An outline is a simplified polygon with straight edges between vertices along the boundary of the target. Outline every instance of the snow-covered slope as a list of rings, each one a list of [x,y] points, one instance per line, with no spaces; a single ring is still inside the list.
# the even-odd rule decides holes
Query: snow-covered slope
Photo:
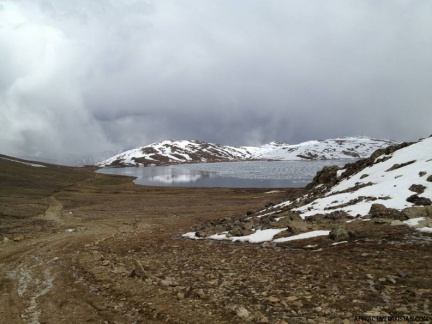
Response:
[[[315,160],[336,159],[363,158],[368,156],[377,149],[386,147],[396,143],[389,140],[372,139],[365,137],[347,137],[343,138],[330,139],[322,141],[310,141],[294,145],[276,142],[272,142],[258,147],[244,146],[240,147],[226,146],[198,141],[180,140],[167,140],[138,148],[121,153],[97,164],[102,167],[109,166],[135,166],[140,165],[184,163],[227,161],[256,160]]]
[[[423,233],[432,233],[432,136],[412,144],[404,143],[375,153],[369,158],[345,165],[345,169],[337,170],[337,167],[325,169],[318,173],[316,179],[321,179],[323,183],[314,183],[307,194],[295,200],[282,202],[236,220],[226,218],[208,225],[196,226],[195,230],[182,236],[193,239],[209,239],[237,241],[255,243],[270,241],[276,244],[323,236],[339,241],[338,235],[345,235],[344,240],[356,235],[343,227],[342,223],[359,229],[358,224],[364,224],[365,228],[374,224],[401,225],[408,225]],[[333,245],[346,242],[334,242]],[[336,180],[330,175],[336,175]]]
[[[374,164],[344,179],[327,191],[324,197],[315,200],[297,209],[302,217],[318,214],[327,214],[337,210],[344,211],[353,216],[368,214],[372,204],[377,203],[382,204],[386,207],[400,210],[420,204],[419,199],[415,199],[415,196],[432,199],[432,138],[430,137],[396,151],[391,154],[377,157]],[[339,173],[343,179],[344,170],[340,170]]]

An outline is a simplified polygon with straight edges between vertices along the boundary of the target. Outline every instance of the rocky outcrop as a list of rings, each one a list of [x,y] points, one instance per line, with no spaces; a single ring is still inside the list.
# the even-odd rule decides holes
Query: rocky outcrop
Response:
[[[396,209],[392,208],[388,208],[382,204],[379,204],[376,203],[372,204],[370,209],[369,214],[372,218],[386,218],[399,220],[403,220],[407,219],[403,214],[403,213]]]

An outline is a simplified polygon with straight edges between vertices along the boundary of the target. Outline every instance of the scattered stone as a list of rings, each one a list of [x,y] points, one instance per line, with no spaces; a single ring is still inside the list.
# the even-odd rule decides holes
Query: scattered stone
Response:
[[[421,206],[419,207],[409,207],[402,210],[403,215],[408,218],[417,218],[421,217],[432,216],[432,206]]]
[[[418,184],[414,184],[409,187],[409,190],[415,192],[419,194],[423,193],[424,191],[427,187],[423,185]]]
[[[103,266],[107,266],[110,265],[110,261],[108,260],[104,260],[102,263]]]
[[[394,284],[396,284],[396,277],[392,276],[388,275],[390,276],[387,276],[387,280]]]
[[[161,285],[168,287],[173,287],[178,286],[178,283],[172,278],[168,277],[160,281]]]
[[[20,235],[21,236],[17,236],[13,238],[14,243],[15,242],[19,242],[24,240],[24,236]]]
[[[417,195],[412,195],[405,200],[409,202],[410,202],[417,206],[421,206],[432,205],[432,203],[431,199],[425,197],[421,197]]]
[[[181,300],[185,298],[185,294],[182,292],[178,292],[177,295],[177,299]]]
[[[396,209],[390,208],[388,208],[382,204],[375,203],[373,204],[372,204],[370,208],[369,213],[371,216],[371,218],[380,218],[382,217],[386,218],[403,220],[405,219],[402,214],[401,212]]]
[[[407,276],[407,275],[404,271],[400,270],[397,270],[397,275],[402,278],[408,277]]]
[[[254,232],[250,229],[247,229],[243,228],[240,226],[234,226],[232,230],[229,231],[229,234],[232,236],[244,236],[252,234]]]
[[[136,259],[133,259],[134,265],[135,268],[132,271],[131,276],[134,277],[134,276],[139,277],[143,279],[148,279],[149,277],[149,276],[142,265],[140,261]]]
[[[405,225],[402,221],[398,220],[394,220],[389,224],[392,226],[396,226]]]
[[[7,237],[4,237],[3,239],[3,243],[6,243],[10,241]]]
[[[381,218],[377,218],[373,220],[373,223],[378,224],[391,224],[392,220],[391,219]]]
[[[432,229],[432,218],[430,217],[425,217],[425,219],[420,221],[419,224],[418,222],[419,227],[431,227]]]
[[[351,231],[347,230],[345,226],[339,225],[337,225],[337,226],[333,228],[331,232],[329,234],[329,238],[335,241],[344,241],[354,236],[354,233]]]
[[[428,173],[424,171],[420,171],[419,174],[420,177],[422,177]]]
[[[236,313],[237,316],[244,319],[248,318],[250,315],[249,311],[245,308],[245,307],[241,306],[237,308]]]
[[[281,300],[278,298],[273,296],[269,296],[271,297],[268,297],[268,300],[273,303],[279,302]]]
[[[204,289],[200,289],[196,291],[196,296],[200,298],[200,299],[204,299],[205,298],[205,294],[203,290]]]
[[[270,247],[273,245],[269,242],[267,241],[261,244],[261,247],[266,248]]]
[[[299,298],[296,296],[290,296],[285,299],[290,302],[297,301]]]
[[[428,176],[428,178],[426,180],[426,181],[431,182],[432,182],[432,175]]]

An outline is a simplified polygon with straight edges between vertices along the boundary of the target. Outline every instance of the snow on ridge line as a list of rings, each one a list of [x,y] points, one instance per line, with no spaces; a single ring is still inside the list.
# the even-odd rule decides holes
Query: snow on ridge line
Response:
[[[378,140],[365,137],[349,137],[345,138],[328,139],[320,141],[314,140],[292,145],[285,143],[273,142],[256,147],[250,146],[223,146],[218,144],[208,143],[192,140],[166,140],[120,153],[108,159],[98,163],[97,166],[103,167],[113,165],[133,166],[145,164],[141,161],[146,159],[147,163],[160,161],[161,157],[165,157],[170,163],[197,162],[204,162],[214,159],[230,161],[233,160],[246,160],[250,159],[263,160],[302,160],[347,159],[368,157],[371,153],[380,148],[383,148],[397,143],[390,140]],[[141,162],[135,160],[140,158]]]

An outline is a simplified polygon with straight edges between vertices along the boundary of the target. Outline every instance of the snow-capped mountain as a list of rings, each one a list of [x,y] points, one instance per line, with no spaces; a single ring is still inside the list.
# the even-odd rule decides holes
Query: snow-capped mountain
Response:
[[[212,162],[256,160],[316,160],[365,158],[378,149],[387,147],[397,143],[390,140],[373,139],[366,137],[347,137],[317,141],[310,141],[294,145],[284,143],[274,142],[257,147],[249,146],[233,147],[235,146],[225,146],[193,140],[166,140],[120,153],[97,164],[99,167],[114,166],[140,166],[187,163]]]

